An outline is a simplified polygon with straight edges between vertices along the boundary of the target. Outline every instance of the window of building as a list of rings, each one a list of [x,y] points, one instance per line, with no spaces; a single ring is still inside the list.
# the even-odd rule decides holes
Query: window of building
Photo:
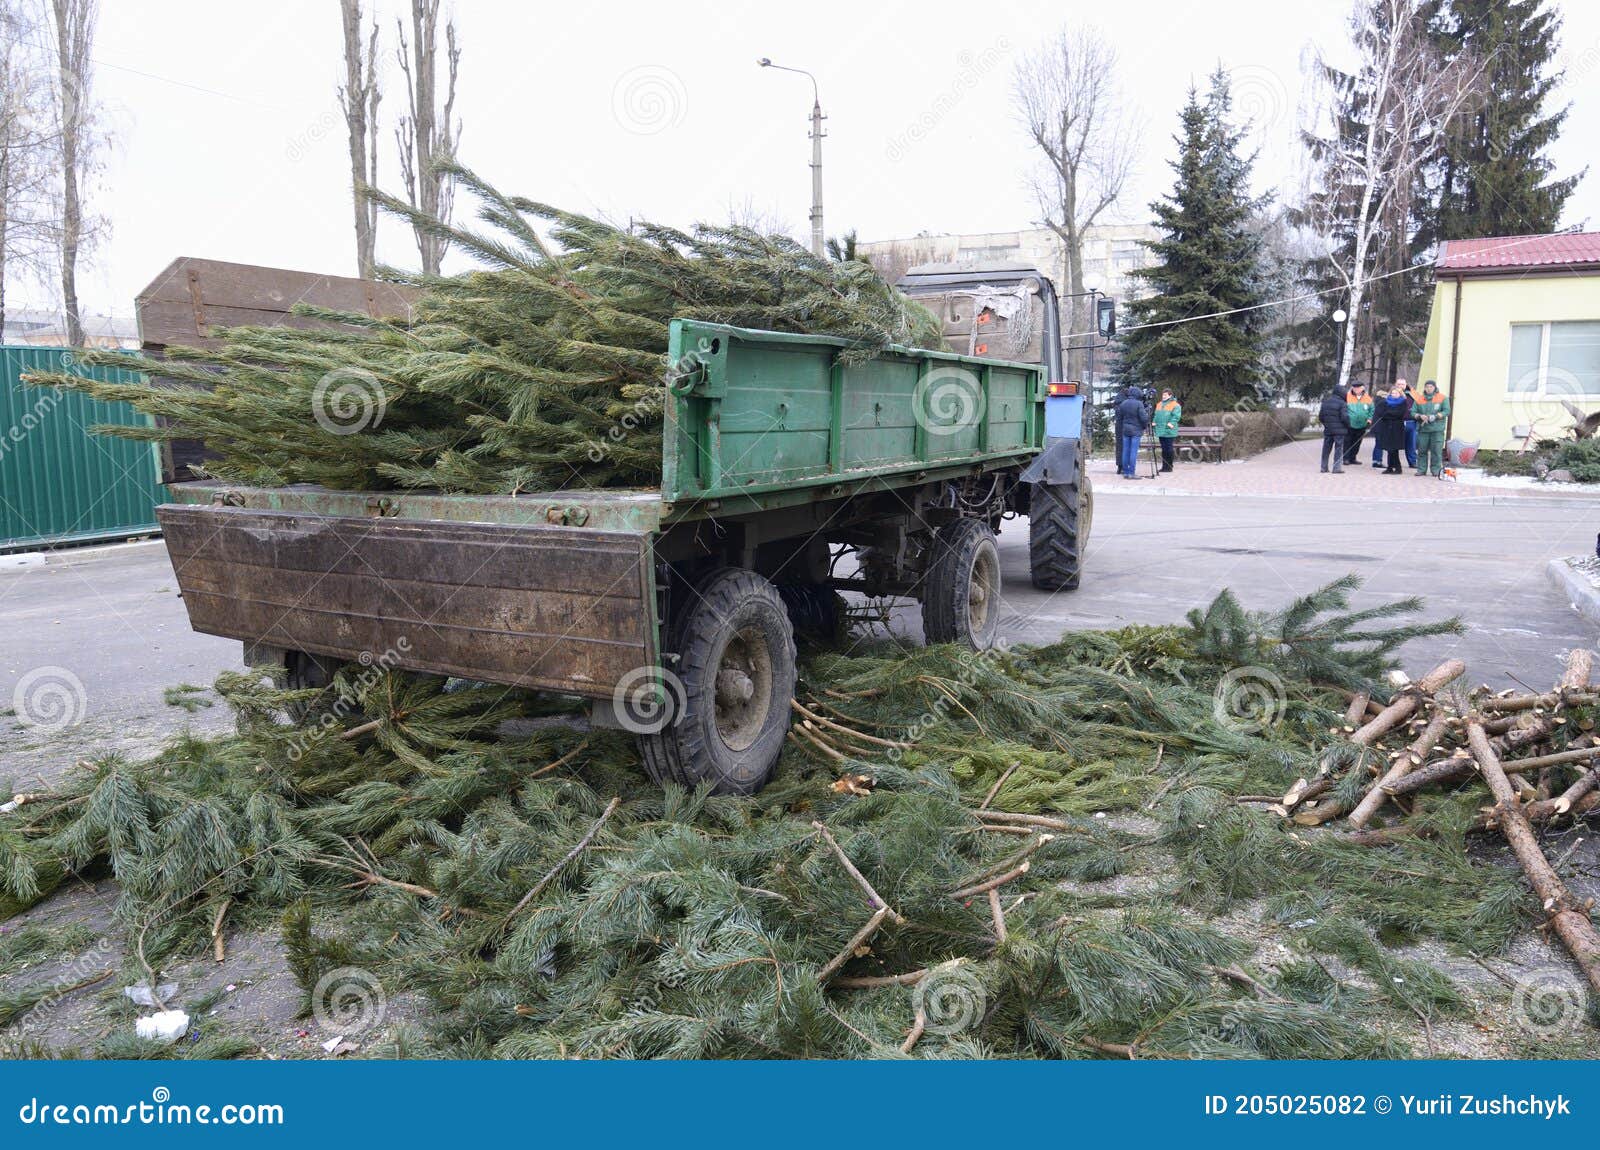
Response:
[[[1590,321],[1556,321],[1538,324],[1513,324],[1507,378],[1507,394],[1558,397],[1571,395],[1600,396],[1600,320]]]
[[[1020,258],[1020,247],[1013,245],[997,246],[966,248],[961,249],[958,257],[960,261],[977,263],[1014,261]]]

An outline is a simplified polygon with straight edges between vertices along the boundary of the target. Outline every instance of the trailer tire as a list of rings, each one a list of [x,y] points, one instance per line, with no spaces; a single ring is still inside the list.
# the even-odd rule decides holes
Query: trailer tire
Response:
[[[924,636],[927,643],[958,643],[979,651],[992,647],[999,622],[1001,577],[999,556],[994,533],[984,520],[964,518],[946,524],[935,535],[923,585],[922,606]]]
[[[282,660],[285,671],[284,685],[290,689],[327,688],[344,663],[340,660],[297,650],[284,650]],[[314,699],[307,702],[290,704],[285,709],[290,720],[298,725],[307,723],[319,717],[331,704],[323,699]]]
[[[1085,466],[1085,456],[1081,451],[1074,481],[1064,484],[1033,484],[1029,500],[1030,546],[1030,572],[1034,588],[1047,591],[1072,590],[1079,588],[1083,562],[1092,521],[1093,505],[1092,487]]]
[[[646,769],[654,781],[694,787],[712,781],[716,794],[747,795],[758,791],[767,783],[781,753],[788,729],[796,678],[796,652],[791,623],[784,602],[771,582],[753,572],[729,568],[718,570],[701,583],[672,623],[670,642],[678,659],[665,665],[676,682],[668,681],[676,712],[662,729],[637,736]]]

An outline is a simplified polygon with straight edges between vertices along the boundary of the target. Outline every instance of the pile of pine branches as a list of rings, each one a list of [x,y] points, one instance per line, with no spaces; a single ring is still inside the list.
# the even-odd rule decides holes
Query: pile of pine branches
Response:
[[[181,740],[147,763],[104,757],[0,816],[0,913],[13,914],[76,875],[115,875],[132,978],[156,986],[163,963],[224,951],[231,931],[278,923],[310,1012],[335,972],[361,969],[388,995],[422,994],[434,1009],[366,1050],[403,1055],[582,1057],[1366,1057],[1410,1054],[1410,1022],[1467,1013],[1467,998],[1448,976],[1390,946],[1430,938],[1478,955],[1497,951],[1540,912],[1514,874],[1467,852],[1477,813],[1449,794],[1419,796],[1402,832],[1379,843],[1305,828],[1236,794],[1284,791],[1330,762],[1326,732],[1341,725],[1350,689],[1401,705],[1383,686],[1396,643],[1456,626],[1408,622],[1414,601],[1356,613],[1347,579],[1272,613],[1245,612],[1229,594],[1182,626],[1074,634],[1051,646],[975,654],[949,647],[812,658],[806,665],[791,746],[769,788],[746,800],[649,785],[623,736],[560,720],[563,705],[500,689],[397,674],[343,673],[325,690],[285,690],[251,673],[223,677],[217,688],[240,719],[236,737]],[[1208,925],[1205,916],[1256,899],[1297,946],[1295,958],[1262,965],[1251,944]],[[1274,686],[1269,697],[1238,698],[1241,669]]]
[[[477,258],[483,269],[443,278],[387,270],[386,277],[421,291],[413,317],[376,319],[301,306],[295,313],[325,322],[313,328],[245,327],[222,330],[216,350],[170,347],[157,380],[122,385],[66,374],[30,376],[31,384],[81,390],[103,400],[127,402],[160,421],[153,427],[107,427],[104,433],[139,439],[202,439],[213,454],[206,474],[226,481],[271,486],[309,482],[341,489],[426,488],[450,492],[505,493],[574,487],[659,485],[669,321],[679,317],[755,328],[841,337],[849,341],[846,357],[867,357],[892,344],[942,347],[939,323],[859,261],[829,262],[789,239],[736,226],[696,228],[692,233],[641,221],[624,228],[498,191],[464,168],[447,166],[457,184],[477,197],[486,230],[444,226],[379,193],[379,203],[413,223],[446,233],[454,247]],[[84,361],[142,371],[151,364],[137,355],[100,351]]]

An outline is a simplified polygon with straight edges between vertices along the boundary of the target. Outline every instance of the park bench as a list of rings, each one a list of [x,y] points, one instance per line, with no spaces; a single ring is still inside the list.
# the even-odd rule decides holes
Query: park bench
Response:
[[[1179,427],[1177,434],[1176,454],[1179,459],[1191,462],[1204,462],[1209,457],[1212,462],[1221,462],[1223,458],[1223,441],[1225,428],[1221,426]],[[1142,447],[1154,448],[1156,442],[1153,435],[1147,431]]]

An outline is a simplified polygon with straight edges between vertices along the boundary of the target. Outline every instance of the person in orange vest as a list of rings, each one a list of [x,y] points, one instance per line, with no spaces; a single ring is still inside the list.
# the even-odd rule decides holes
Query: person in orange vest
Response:
[[[1174,470],[1175,445],[1182,413],[1182,407],[1170,388],[1163,388],[1160,399],[1152,414],[1152,424],[1155,436],[1160,446],[1162,459],[1161,472],[1170,472]]]
[[[1357,464],[1359,451],[1374,412],[1372,396],[1368,393],[1364,384],[1352,381],[1346,393],[1349,429],[1346,439],[1343,462],[1350,465]]]
[[[1444,447],[1447,422],[1450,412],[1449,400],[1440,393],[1436,381],[1428,379],[1423,385],[1422,398],[1413,405],[1413,413],[1418,426],[1417,439],[1418,465],[1416,474],[1426,476],[1442,476],[1444,465]]]

